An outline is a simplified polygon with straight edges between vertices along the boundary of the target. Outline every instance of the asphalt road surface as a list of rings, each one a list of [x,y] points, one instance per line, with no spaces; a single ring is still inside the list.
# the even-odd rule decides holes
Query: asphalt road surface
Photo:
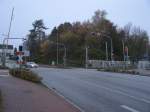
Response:
[[[77,105],[86,112],[150,112],[150,77],[123,74],[111,73],[101,72],[94,70],[88,69],[90,70],[80,69],[66,69],[44,68],[38,68],[32,70],[39,74],[39,75],[43,77],[43,81],[49,88],[53,88],[72,102]]]

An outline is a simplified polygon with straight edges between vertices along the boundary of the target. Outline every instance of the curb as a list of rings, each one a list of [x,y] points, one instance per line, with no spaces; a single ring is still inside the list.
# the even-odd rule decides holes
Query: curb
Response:
[[[42,81],[43,86],[44,86],[50,90],[51,90],[55,93],[60,97],[62,98],[67,102],[72,105],[76,108],[81,112],[86,112],[78,106],[78,105],[67,99],[64,95],[60,94],[60,92],[58,92],[55,88],[49,87],[43,82]]]

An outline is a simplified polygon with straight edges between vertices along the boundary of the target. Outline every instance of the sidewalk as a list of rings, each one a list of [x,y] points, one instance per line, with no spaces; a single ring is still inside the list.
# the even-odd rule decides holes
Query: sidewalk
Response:
[[[51,91],[44,87],[40,85],[39,85],[29,82],[19,79],[15,78],[11,76],[5,77],[0,76],[0,89],[2,92],[4,108],[4,112],[80,112],[80,111],[67,102],[62,98],[57,95],[52,91]]]

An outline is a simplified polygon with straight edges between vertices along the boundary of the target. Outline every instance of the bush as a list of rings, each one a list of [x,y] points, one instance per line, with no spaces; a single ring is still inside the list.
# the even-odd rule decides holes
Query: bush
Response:
[[[10,69],[9,72],[12,76],[20,78],[26,80],[31,81],[37,83],[41,83],[42,78],[38,76],[38,75],[31,71],[27,69]]]
[[[112,68],[98,69],[98,71],[112,72],[121,73],[133,74],[137,74],[138,76],[139,73],[133,70],[126,70],[119,68],[112,67]]]

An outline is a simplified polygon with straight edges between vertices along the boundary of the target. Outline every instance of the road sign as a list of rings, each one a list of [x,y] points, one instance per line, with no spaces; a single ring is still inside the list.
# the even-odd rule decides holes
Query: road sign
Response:
[[[23,58],[24,52],[18,51],[20,52],[16,52],[17,58],[17,64],[23,64],[24,63]]]

